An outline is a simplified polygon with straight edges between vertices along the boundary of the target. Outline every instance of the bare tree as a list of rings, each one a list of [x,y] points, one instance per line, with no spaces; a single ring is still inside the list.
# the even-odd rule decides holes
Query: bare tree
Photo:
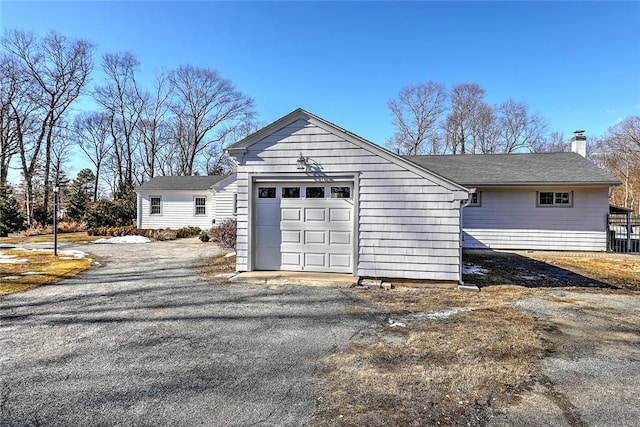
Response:
[[[74,121],[73,128],[77,144],[94,166],[95,170],[95,176],[92,200],[94,202],[98,199],[99,185],[103,165],[110,154],[113,147],[111,120],[110,115],[104,112],[85,112],[76,116]]]
[[[144,179],[154,177],[158,171],[158,162],[162,151],[168,146],[169,140],[169,125],[167,121],[171,91],[167,74],[165,73],[157,73],[154,84],[153,93],[145,94],[144,108],[142,112],[142,117],[138,125],[140,135],[139,154],[143,169]]]
[[[137,145],[136,134],[144,105],[144,99],[137,83],[135,73],[139,63],[136,57],[130,53],[117,53],[115,54],[104,54],[102,62],[102,67],[107,77],[107,81],[102,85],[96,87],[94,91],[94,98],[105,110],[109,116],[113,146],[114,166],[116,170],[117,184],[116,197],[118,198],[130,193],[134,188],[135,165],[135,156]]]
[[[450,111],[447,117],[445,124],[447,143],[448,147],[452,154],[458,154],[475,153],[477,150],[478,142],[474,137],[475,130],[474,129],[478,122],[478,116],[485,107],[484,97],[485,91],[481,86],[475,83],[465,83],[454,86],[450,96]]]
[[[243,123],[250,120],[254,117],[254,105],[252,99],[236,90],[231,82],[223,78],[214,70],[185,65],[170,72],[169,77],[173,91],[172,111],[176,117],[174,124],[178,128],[173,131],[176,144],[175,149],[179,151],[178,156],[178,173],[182,175],[191,175],[195,172],[196,158],[214,145],[219,145],[227,135]]]
[[[50,187],[51,151],[53,144],[53,136],[59,123],[70,106],[78,97],[88,81],[93,64],[92,59],[93,45],[87,41],[69,39],[53,30],[40,39],[33,33],[18,31],[8,31],[2,39],[2,44],[6,51],[18,62],[22,75],[27,76],[31,101],[37,105],[38,109],[33,111],[38,120],[38,130],[31,142],[31,154],[27,160],[25,156],[27,151],[24,135],[17,135],[22,157],[23,175],[27,185],[27,213],[29,225],[32,217],[31,205],[33,200],[32,179],[40,161],[43,160],[43,211],[47,212]],[[44,153],[44,159],[39,158]]]
[[[535,153],[550,152],[564,152],[569,151],[569,144],[566,139],[564,133],[559,131],[552,131],[545,140],[539,140],[530,144],[529,149],[530,151]]]
[[[505,153],[510,153],[525,149],[529,149],[536,146],[545,141],[545,136],[547,129],[547,125],[544,119],[538,113],[530,114],[527,105],[522,102],[517,102],[513,100],[507,100],[498,107],[501,145],[501,151]]]
[[[444,84],[430,81],[426,83],[405,87],[400,92],[397,99],[390,99],[387,104],[393,116],[393,124],[396,130],[392,137],[387,142],[387,146],[396,153],[406,155],[415,155],[427,153],[432,154],[438,154],[440,150],[438,133],[438,123],[446,107],[445,103],[447,97]]]
[[[205,151],[204,156],[205,169],[208,175],[226,175],[232,173],[234,169],[234,165],[233,161],[226,152],[228,146],[242,139],[255,132],[267,124],[253,121],[249,121],[240,125],[232,132],[227,134],[220,144],[212,145],[209,150]]]
[[[0,186],[7,186],[7,180],[8,172],[12,157],[19,152],[17,136],[16,121],[14,114],[13,106],[17,103],[17,99],[20,95],[20,77],[17,72],[18,67],[13,59],[4,54],[0,59]]]
[[[630,116],[611,127],[603,137],[597,142],[595,160],[602,164],[615,176],[622,181],[622,185],[614,188],[611,195],[614,204],[634,209],[640,209],[640,116]]]

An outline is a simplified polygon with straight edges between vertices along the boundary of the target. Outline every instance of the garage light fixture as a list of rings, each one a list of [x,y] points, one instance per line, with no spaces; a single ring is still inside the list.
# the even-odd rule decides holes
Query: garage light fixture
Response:
[[[296,165],[298,170],[305,170],[307,166],[307,160],[300,152],[300,155],[298,159],[296,161]]]

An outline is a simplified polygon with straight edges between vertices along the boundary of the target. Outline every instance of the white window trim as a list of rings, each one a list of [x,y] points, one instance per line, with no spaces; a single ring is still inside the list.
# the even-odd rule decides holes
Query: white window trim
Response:
[[[149,196],[149,215],[156,216],[161,216],[162,214],[163,208],[162,210],[163,205],[162,200],[162,196],[156,195],[151,195],[153,196]],[[159,212],[154,214],[153,209],[153,199],[159,199]]]
[[[194,206],[193,215],[196,216],[206,216],[207,214],[207,199],[209,199],[205,196],[194,196],[193,199]],[[204,199],[204,205],[199,207],[205,208],[203,213],[198,213],[196,209],[200,206],[197,205],[197,199]]]
[[[574,195],[573,191],[536,191],[536,207],[545,208],[573,208]],[[540,204],[540,197],[541,193],[553,193],[553,204]],[[565,203],[556,203],[556,195],[560,193],[569,193],[569,203],[563,204]]]

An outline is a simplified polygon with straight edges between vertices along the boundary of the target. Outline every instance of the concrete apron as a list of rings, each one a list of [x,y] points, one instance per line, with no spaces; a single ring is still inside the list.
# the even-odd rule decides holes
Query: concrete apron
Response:
[[[433,288],[456,289],[468,291],[479,291],[478,287],[472,284],[458,285],[451,283],[444,283],[424,281],[397,280],[389,279],[386,281],[375,279],[364,279],[360,281],[359,278],[350,274],[330,273],[306,272],[278,271],[253,271],[251,272],[243,272],[236,274],[227,280],[232,283],[241,283],[255,285],[283,286],[288,285],[325,286],[350,287],[360,284],[368,287],[390,289],[394,286],[421,288]]]
[[[358,278],[350,274],[328,273],[306,272],[274,271],[252,271],[239,273],[229,279],[229,282],[236,283],[242,283],[256,285],[300,285],[323,286],[341,286],[348,287],[354,285],[358,282]]]

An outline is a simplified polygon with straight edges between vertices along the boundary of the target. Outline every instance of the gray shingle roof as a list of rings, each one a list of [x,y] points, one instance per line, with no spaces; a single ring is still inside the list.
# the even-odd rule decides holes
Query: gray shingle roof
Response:
[[[171,190],[208,190],[215,184],[225,178],[227,176],[221,175],[212,175],[210,176],[160,176],[156,177],[136,188],[136,191]]]
[[[561,153],[530,153],[508,154],[456,155],[424,156],[405,156],[406,159],[464,186],[532,185],[556,184],[579,185],[619,185],[619,181],[608,173],[580,155],[571,151]]]

